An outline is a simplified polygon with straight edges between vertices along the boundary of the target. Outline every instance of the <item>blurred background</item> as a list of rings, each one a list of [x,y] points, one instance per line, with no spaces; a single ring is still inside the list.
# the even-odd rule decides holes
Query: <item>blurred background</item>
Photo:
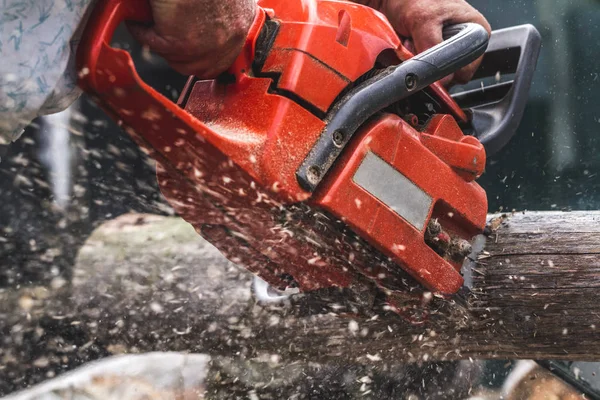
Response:
[[[5,291],[25,285],[49,285],[69,281],[74,260],[78,250],[95,227],[104,221],[132,211],[168,215],[173,213],[158,193],[152,162],[146,159],[133,142],[84,95],[80,100],[64,113],[38,119],[28,128],[21,139],[1,152],[0,173],[0,290]],[[600,0],[468,0],[487,17],[494,29],[526,23],[534,24],[543,36],[543,44],[526,111],[518,132],[506,148],[489,160],[486,172],[479,182],[487,190],[491,212],[499,210],[600,210],[600,137]],[[435,363],[406,368],[407,374],[400,380],[386,376],[391,387],[411,387],[411,393],[426,395],[429,391],[420,387],[436,375],[447,377],[439,387],[457,387],[459,372],[468,370],[471,384],[476,380],[481,387],[500,388],[515,364],[511,361],[477,362],[476,374],[463,363]],[[148,56],[129,36],[125,30],[120,30],[114,40],[115,44],[129,50],[137,60],[144,60],[140,73],[144,79],[171,99],[176,100],[186,78],[175,74],[162,63]],[[0,395],[36,382],[43,378],[24,378],[19,384],[0,383]],[[0,318],[0,336],[9,335],[12,327],[4,325]],[[331,382],[344,377],[334,370],[329,377]],[[459,390],[456,398],[463,398],[469,394]]]
[[[495,29],[526,23],[535,25],[543,37],[541,52],[526,111],[517,134],[507,147],[489,161],[485,174],[480,181],[488,193],[491,211],[502,209],[507,210],[598,209],[600,205],[599,185],[600,159],[599,149],[600,141],[600,72],[598,65],[600,54],[600,2],[591,0],[531,0],[527,1],[511,0],[468,0],[471,4],[483,13]]]

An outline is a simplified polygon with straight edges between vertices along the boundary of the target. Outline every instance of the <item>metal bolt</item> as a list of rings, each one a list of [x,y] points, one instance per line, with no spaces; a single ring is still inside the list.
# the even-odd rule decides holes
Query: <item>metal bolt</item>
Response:
[[[341,147],[343,143],[345,137],[343,133],[341,131],[337,130],[333,133],[333,142],[336,147]]]
[[[427,228],[427,234],[431,237],[433,237],[439,234],[442,230],[441,224],[438,222],[437,218],[429,221]]]
[[[472,247],[471,243],[466,240],[462,239],[455,239],[452,244],[452,248],[453,252],[457,257],[462,258],[467,257],[472,251]]]
[[[417,82],[418,80],[416,75],[412,74],[408,74],[405,79],[405,83],[406,87],[408,90],[412,90],[417,86]]]
[[[311,166],[308,170],[307,177],[309,181],[313,184],[317,184],[318,183],[320,178],[321,172],[318,166]]]
[[[404,118],[411,126],[416,127],[417,127],[419,122],[418,118],[415,114],[409,113]]]

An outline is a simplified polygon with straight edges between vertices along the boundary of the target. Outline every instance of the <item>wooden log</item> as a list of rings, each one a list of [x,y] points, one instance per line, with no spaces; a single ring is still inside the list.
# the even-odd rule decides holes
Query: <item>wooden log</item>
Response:
[[[529,212],[492,217],[491,233],[484,241],[485,251],[465,272],[471,282],[472,288],[448,300],[433,295],[428,303],[429,317],[425,324],[415,325],[388,311],[379,308],[368,315],[356,315],[337,293],[299,295],[285,307],[264,307],[257,305],[251,294],[252,275],[222,258],[216,249],[199,238],[189,225],[177,218],[136,215],[125,216],[105,224],[92,235],[80,252],[71,283],[56,279],[47,287],[31,287],[0,291],[0,357],[7,368],[0,369],[0,381],[24,379],[28,368],[49,376],[91,360],[113,354],[155,351],[183,351],[253,359],[370,364],[386,369],[403,362],[466,359],[471,358],[596,360],[600,358],[600,316],[594,307],[600,299],[600,212]]]

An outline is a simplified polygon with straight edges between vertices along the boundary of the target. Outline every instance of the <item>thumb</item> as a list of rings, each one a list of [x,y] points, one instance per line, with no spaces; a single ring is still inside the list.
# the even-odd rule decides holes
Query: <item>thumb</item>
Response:
[[[150,50],[159,54],[169,53],[170,47],[169,43],[162,37],[157,34],[153,26],[151,26],[127,20],[126,25],[133,38],[141,44],[148,47]]]
[[[442,22],[438,23],[431,23],[415,24],[412,28],[410,33],[417,52],[420,53],[442,42],[443,41],[442,30]]]
[[[443,24],[441,23],[427,23],[415,25],[411,31],[412,42],[413,42],[417,53],[421,53],[442,42],[443,40],[443,33],[442,35]],[[442,79],[441,82],[445,87],[453,80],[454,74],[450,74]]]

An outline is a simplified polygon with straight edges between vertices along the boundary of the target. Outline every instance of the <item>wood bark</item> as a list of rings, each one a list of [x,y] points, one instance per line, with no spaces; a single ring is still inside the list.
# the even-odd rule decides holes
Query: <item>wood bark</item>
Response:
[[[343,296],[318,294],[298,296],[285,306],[265,307],[258,305],[251,294],[252,275],[224,259],[216,249],[201,239],[188,224],[177,218],[136,215],[125,216],[101,226],[90,238],[80,252],[71,283],[56,277],[47,287],[25,287],[0,291],[0,333],[3,337],[0,357],[7,368],[0,371],[4,379],[18,379],[25,367],[51,374],[111,354],[154,351],[183,351],[222,356],[234,355],[253,359],[370,364],[385,368],[405,362],[466,359],[555,359],[596,361],[600,359],[600,290],[600,212],[528,212],[502,216],[491,216],[491,234],[485,239],[485,250],[464,273],[472,276],[472,287],[449,300],[435,296],[426,306],[430,317],[421,325],[413,325],[392,312],[377,309],[367,315],[356,314],[343,304]]]

